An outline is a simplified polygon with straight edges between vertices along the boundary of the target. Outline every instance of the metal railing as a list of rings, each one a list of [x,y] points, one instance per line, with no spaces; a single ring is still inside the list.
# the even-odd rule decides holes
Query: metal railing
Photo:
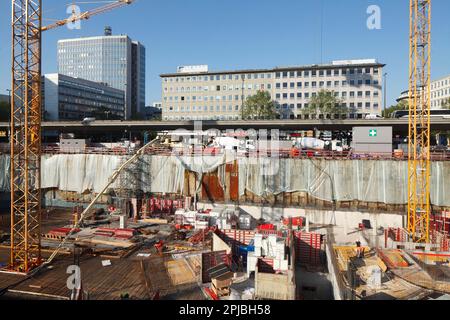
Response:
[[[408,154],[395,152],[389,153],[356,153],[350,150],[341,152],[335,151],[296,150],[290,149],[247,151],[226,150],[215,148],[201,148],[197,149],[185,148],[172,148],[165,146],[154,146],[148,148],[144,153],[149,155],[170,156],[222,156],[226,153],[234,153],[237,158],[261,158],[268,157],[288,159],[300,159],[353,160],[396,160],[403,161],[408,160]],[[122,155],[134,155],[138,148],[120,147],[109,148],[105,147],[90,147],[73,149],[61,148],[58,146],[44,146],[41,153],[50,155],[65,154],[90,154],[113,155],[121,156]],[[431,152],[431,161],[450,161],[450,152],[442,151],[444,152]],[[9,146],[0,145],[0,154],[10,154]]]

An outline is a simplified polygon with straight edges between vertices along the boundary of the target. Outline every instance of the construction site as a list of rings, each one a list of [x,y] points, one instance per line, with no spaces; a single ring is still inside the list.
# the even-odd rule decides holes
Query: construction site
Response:
[[[134,1],[118,1],[46,27],[42,26],[41,1],[13,0],[13,54],[11,139],[0,151],[0,299],[9,300],[303,300],[437,300],[450,298],[450,161],[446,158],[432,159],[430,149],[430,73],[431,1],[411,0],[411,15],[408,155],[404,157],[370,157],[351,159],[327,154],[317,157],[310,153],[294,153],[272,148],[263,153],[240,153],[236,149],[218,146],[213,152],[187,147],[181,151],[167,145],[171,132],[155,134],[156,138],[132,149],[114,148],[99,150],[69,148],[44,148],[41,139],[41,42],[43,32],[129,4]]]

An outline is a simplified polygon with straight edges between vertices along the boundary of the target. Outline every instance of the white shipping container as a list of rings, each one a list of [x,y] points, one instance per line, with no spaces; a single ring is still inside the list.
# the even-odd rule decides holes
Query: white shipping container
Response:
[[[274,270],[282,270],[280,269],[281,265],[281,260],[276,259],[272,261],[274,261],[274,267],[273,265]]]
[[[255,247],[261,247],[262,245],[263,240],[263,236],[260,234],[256,234],[254,238],[254,243]]]
[[[255,247],[255,250],[254,255],[257,257],[261,257],[263,253],[262,250],[262,248],[260,247]]]
[[[289,261],[287,260],[281,260],[281,263],[280,270],[284,271],[288,271],[289,269]]]

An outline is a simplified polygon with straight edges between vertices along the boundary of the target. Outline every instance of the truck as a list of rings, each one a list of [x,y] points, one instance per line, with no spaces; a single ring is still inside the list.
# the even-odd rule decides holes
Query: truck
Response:
[[[294,147],[305,150],[326,151],[330,151],[343,152],[343,145],[341,141],[337,140],[325,141],[320,139],[308,137],[305,137],[301,138],[297,138],[294,142]]]

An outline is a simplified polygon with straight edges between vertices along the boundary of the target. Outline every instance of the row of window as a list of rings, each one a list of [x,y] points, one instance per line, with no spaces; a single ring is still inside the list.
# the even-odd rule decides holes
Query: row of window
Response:
[[[230,95],[226,96],[176,96],[164,97],[164,101],[175,102],[180,102],[191,101],[195,102],[206,101],[241,101],[244,96],[240,95]],[[366,98],[372,98],[370,97],[379,98],[379,91],[356,91],[351,91],[349,92],[334,92],[335,97],[348,98],[346,97],[354,98],[358,97],[359,98],[365,97]],[[276,100],[287,99],[304,98],[306,99],[317,96],[318,92],[298,92],[296,93],[277,93],[275,96]],[[247,98],[251,96],[248,94]]]
[[[434,101],[431,102],[431,107],[434,108],[442,108],[444,105],[448,100],[448,98],[446,99],[442,99]]]
[[[284,78],[290,78],[313,77],[323,77],[355,75],[356,74],[372,74],[372,69],[375,76],[379,74],[379,68],[372,68],[368,67],[366,68],[349,68],[321,70],[314,70],[277,72],[275,76],[277,79]]]
[[[445,97],[450,97],[450,89],[441,89],[441,90],[433,92],[432,93],[432,98],[436,98]]]
[[[235,112],[240,111],[240,106],[237,105],[233,107],[232,105],[223,105],[221,106],[191,106],[171,106],[164,112],[222,112]],[[356,109],[360,109],[364,108],[367,109],[375,109],[375,110],[379,108],[379,103],[363,102],[353,102],[351,103],[342,103],[341,106],[345,108]],[[276,109],[301,109],[309,107],[309,103],[298,103],[296,104],[286,104],[278,105]]]
[[[275,79],[285,78],[318,77],[323,77],[355,75],[369,74],[378,75],[380,70],[377,68],[365,67],[367,68],[351,68],[333,69],[294,71],[275,72]],[[250,73],[246,74],[231,74],[215,75],[193,76],[179,76],[164,78],[165,83],[193,82],[202,81],[206,82],[211,81],[236,80],[265,79],[270,79],[273,77],[273,73]]]
[[[180,76],[168,78],[164,78],[164,83],[193,82],[202,81],[206,82],[210,81],[233,80],[238,80],[243,81],[241,80],[260,79],[272,79],[272,73],[255,73],[251,74],[239,74],[217,75],[195,76],[182,77]]]
[[[354,92],[356,91],[351,91],[349,92],[334,92],[334,96],[337,97],[344,98],[344,99],[349,97],[352,98],[357,98],[355,97],[361,98],[363,97],[368,98],[375,97],[373,98],[378,98],[379,96],[379,92],[374,90],[372,95],[372,91],[362,91]],[[296,93],[282,93],[284,94],[277,93],[275,96],[277,100],[284,99],[288,99],[303,98],[308,99],[308,98],[317,96],[317,92],[308,93],[310,92],[298,92]]]
[[[363,109],[363,107],[366,109],[375,109],[375,110],[379,108],[379,104],[378,103],[374,103],[366,102],[367,103],[359,102],[355,103],[351,102],[353,103],[343,103],[339,106],[341,106],[344,108],[356,109]],[[307,108],[309,107],[309,103],[298,103],[296,104],[283,104],[279,106],[277,106],[277,109],[300,109]]]
[[[231,101],[236,100],[234,101],[239,101],[243,99],[243,95],[231,95],[227,96],[214,96],[191,96],[193,97],[187,96],[180,96],[182,97],[176,96],[172,97],[172,96],[168,97],[164,97],[164,101],[176,101],[174,102],[182,101],[180,102],[187,101]],[[247,98],[251,96],[247,95]]]
[[[374,80],[368,79],[364,80],[360,79],[361,80],[339,81],[320,81],[304,82],[276,83],[276,89],[284,89],[307,88],[311,87],[312,88],[325,88],[352,86],[372,85],[375,86],[379,85],[379,80]],[[243,85],[202,86],[184,87],[165,87],[163,92],[185,92],[220,91],[230,91],[246,89],[251,90],[272,90],[272,84],[245,84]]]
[[[187,121],[216,120],[241,120],[240,116],[236,115],[211,115],[209,116],[167,116],[163,117],[164,121]],[[280,119],[307,119],[314,118],[308,115],[294,114],[283,114]],[[367,115],[371,113],[367,113],[361,112],[363,113],[353,113],[349,114],[351,119],[357,118],[362,119]]]
[[[196,121],[199,120],[226,120],[239,120],[240,118],[239,116],[235,115],[227,115],[229,116],[221,115],[216,115],[214,116],[185,116],[187,117],[181,116],[165,116],[163,120],[168,121],[178,120],[176,121],[183,120],[189,121],[192,120]]]
[[[449,86],[450,84],[450,78],[448,79],[442,80],[433,82],[431,85],[431,89],[437,89],[442,87]]]
[[[280,83],[276,83],[276,89],[286,89],[291,88],[289,89],[302,88],[307,88],[311,87],[314,88],[321,87],[319,88],[329,87],[327,88],[336,87],[344,87],[349,85],[352,86],[372,85],[376,86],[379,85],[379,81],[377,80],[366,79],[366,80],[334,81],[326,81],[328,82],[323,81],[301,82],[294,82],[286,83],[288,82]]]
[[[225,91],[238,91],[243,89],[254,90],[266,90],[264,89],[271,90],[273,85],[269,84],[247,84],[242,86],[240,85],[231,85],[215,86],[211,86],[177,87],[165,87],[164,90],[166,92],[187,92],[218,91],[216,92]]]
[[[191,106],[180,106],[182,107],[175,106],[171,106],[167,108],[169,109],[164,111],[169,112],[191,112],[199,111],[197,112],[212,111],[219,111],[230,112],[237,111],[241,110],[239,105],[234,106],[230,105],[224,105],[222,106]]]

